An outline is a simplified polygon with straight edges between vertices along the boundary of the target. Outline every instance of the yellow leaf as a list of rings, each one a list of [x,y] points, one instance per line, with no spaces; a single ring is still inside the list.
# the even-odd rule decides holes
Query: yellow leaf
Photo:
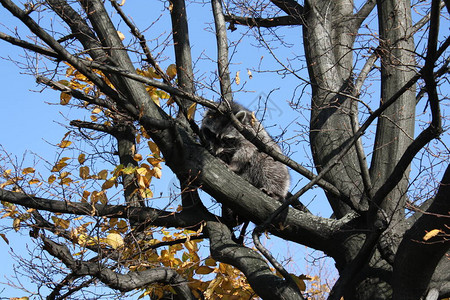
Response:
[[[83,191],[81,202],[87,202],[87,199],[91,193],[90,192],[85,190],[86,191]]]
[[[253,77],[252,73],[248,68],[247,72],[249,79],[252,79]]]
[[[16,232],[20,229],[20,224],[21,220],[19,218],[15,218],[13,221],[13,227]]]
[[[120,234],[115,233],[111,233],[107,235],[105,242],[109,245],[114,249],[116,249],[122,246],[124,243],[123,239]]]
[[[124,168],[123,164],[120,164],[116,166],[113,171],[112,174],[117,177],[118,176],[120,175]]]
[[[82,164],[86,161],[85,155],[86,154],[82,153],[78,156],[78,161],[81,165]]]
[[[169,99],[170,97],[171,96],[167,93],[161,90],[156,90],[155,93],[160,97],[158,98],[165,99]]]
[[[98,202],[99,201],[103,204],[107,204],[107,199],[105,191],[99,191],[101,192],[93,191],[91,195],[91,202],[94,204]]]
[[[153,176],[158,179],[160,179],[162,176],[162,172],[160,168],[156,167],[154,167],[153,170]]]
[[[423,238],[424,241],[426,241],[437,235],[442,232],[442,231],[438,229],[434,229],[426,233],[424,237]]]
[[[304,291],[306,290],[306,286],[305,282],[295,275],[290,273],[291,277],[298,287],[300,291]]]
[[[195,114],[196,108],[196,103],[192,103],[188,109],[187,116],[189,120],[193,120]]]
[[[41,181],[38,179],[33,179],[29,181],[29,183],[30,185],[39,183]]]
[[[103,170],[98,173],[98,177],[99,179],[106,180],[107,178],[108,172],[107,170]]]
[[[9,185],[12,185],[16,183],[16,180],[14,179],[8,179],[7,181],[1,184],[0,183],[0,188],[3,188]]]
[[[203,274],[201,275],[208,274],[209,274],[215,270],[206,266],[200,266],[200,267],[196,269],[195,273],[198,274]]]
[[[88,179],[90,175],[90,171],[88,166],[82,166],[84,167],[80,167],[79,172],[80,177],[83,179]]]
[[[127,167],[123,169],[122,168],[122,173],[126,175],[128,175],[134,173],[136,169],[136,167],[132,166],[128,166],[130,167]]]
[[[139,189],[139,192],[142,198],[153,198],[153,193],[150,189],[146,188],[144,189]]]
[[[57,82],[65,86],[69,86],[70,84],[71,83],[67,80],[60,80]]]
[[[123,6],[125,4],[126,0],[122,0],[120,4],[119,5],[119,6]]]
[[[63,140],[63,142],[62,140],[60,144],[57,145],[61,148],[65,148],[69,147],[72,143],[72,142],[67,140]]]
[[[90,117],[93,122],[96,122],[98,120],[97,116],[93,115],[90,116]]]
[[[108,189],[114,186],[116,182],[116,177],[113,177],[103,183],[102,188],[104,190]]]
[[[152,141],[148,141],[148,145],[152,153],[155,154],[155,153],[158,154],[160,153],[160,151],[157,145]]]
[[[196,242],[189,240],[191,241],[187,241],[184,243],[187,250],[188,248],[189,252],[196,252],[198,250],[197,247]]]
[[[141,126],[140,129],[142,136],[147,139],[150,139],[150,137],[148,133],[147,132],[144,127]]]
[[[1,233],[0,234],[0,235],[7,244],[9,245],[9,241],[6,236],[5,234]]]
[[[73,181],[70,177],[66,177],[61,180],[61,184],[63,184],[69,186]]]
[[[142,159],[142,155],[140,154],[135,154],[133,158],[135,161],[141,161]]]
[[[148,171],[148,169],[144,167],[139,167],[141,168],[137,168],[136,171],[138,175],[143,176],[143,177],[147,175]]]
[[[214,293],[216,288],[220,285],[223,280],[223,277],[217,277],[211,281],[208,286],[204,294],[206,298],[206,299],[210,299]]]
[[[68,165],[67,163],[63,162],[59,161],[61,162],[59,162],[54,166],[53,167],[51,171],[53,172],[57,172],[61,171],[64,167]]]
[[[149,162],[153,167],[156,167],[161,168],[160,164],[163,160],[160,158],[156,158],[150,157],[146,159],[148,163]]]
[[[215,267],[217,263],[213,258],[209,257],[205,260],[205,264],[206,266]]]
[[[240,71],[237,71],[235,77],[235,81],[238,86],[240,83]]]
[[[9,177],[12,172],[12,171],[13,170],[9,169],[5,171],[4,171],[2,175],[1,176],[6,178]]]
[[[125,38],[125,36],[122,32],[118,31],[117,32],[117,33],[121,41],[123,41]]]
[[[60,95],[60,104],[63,105],[67,105],[70,101],[72,97],[72,95],[68,93],[62,92]]]
[[[177,69],[175,64],[170,64],[172,65],[169,65],[166,71],[167,76],[168,75],[170,79],[173,79],[177,74]]]
[[[23,175],[31,173],[35,173],[35,169],[31,167],[26,167],[28,168],[24,168],[22,171],[22,174],[25,174]]]
[[[157,93],[154,92],[154,91],[150,91],[152,92],[149,92],[149,94],[152,100],[156,105],[160,106],[160,98]]]
[[[102,110],[98,107],[97,107],[92,110],[92,114],[99,114],[101,111]]]
[[[68,229],[70,224],[70,222],[69,220],[65,220],[57,217],[56,216],[52,216],[51,218],[55,224],[55,225],[64,229]]]
[[[49,184],[51,184],[56,180],[56,176],[53,174],[50,176],[49,176],[48,180],[47,180]]]
[[[59,179],[61,179],[65,178],[71,174],[70,172],[64,171],[65,172],[61,172],[59,176]]]

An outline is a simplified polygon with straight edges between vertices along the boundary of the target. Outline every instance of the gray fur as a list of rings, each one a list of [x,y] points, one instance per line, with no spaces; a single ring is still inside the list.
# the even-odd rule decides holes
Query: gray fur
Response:
[[[285,199],[290,185],[290,179],[287,167],[266,154],[261,152],[249,141],[236,130],[227,117],[214,110],[210,109],[206,113],[203,119],[201,130],[211,152],[216,156],[222,159],[229,167],[233,171],[270,196],[281,201]],[[230,104],[233,113],[241,122],[246,128],[252,131],[265,143],[281,153],[281,149],[270,136],[258,120],[253,115],[249,110],[234,102]]]

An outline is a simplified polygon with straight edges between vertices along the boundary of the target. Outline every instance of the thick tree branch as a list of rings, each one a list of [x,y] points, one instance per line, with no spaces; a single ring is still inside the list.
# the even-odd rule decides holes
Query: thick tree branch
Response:
[[[228,102],[232,102],[233,98],[231,86],[230,73],[228,68],[229,64],[228,47],[228,42],[226,30],[226,26],[221,0],[211,0],[212,9],[214,18],[216,32],[217,52],[217,60],[219,79],[221,93],[221,97]]]
[[[426,233],[434,229],[442,230],[444,231],[449,222],[450,203],[449,199],[450,195],[450,165],[446,170],[437,193],[432,204],[429,208],[415,223],[405,234],[398,249],[394,265],[393,288],[394,286],[394,299],[418,299],[423,296],[438,265],[442,259],[449,260],[444,256],[450,250],[450,244],[448,240],[445,236],[438,235],[426,241],[423,239]]]
[[[205,150],[200,150],[206,153],[201,153],[203,170],[199,178],[203,183],[202,189],[212,196],[218,201],[226,205],[235,211],[239,211],[242,216],[256,224],[260,224],[268,219],[281,205],[270,197],[266,195],[226,167],[219,159],[215,158]],[[329,242],[340,230],[357,217],[356,213],[344,218],[337,220],[318,217],[292,208],[289,208],[280,221],[281,225],[275,224],[268,229],[272,233],[277,236],[293,241],[307,245],[315,249],[319,249],[333,256],[337,249]],[[198,162],[194,161],[187,167],[192,166],[191,170]]]
[[[195,94],[194,80],[189,32],[188,28],[187,13],[184,0],[171,0],[172,7],[171,10],[172,32],[174,43],[175,58],[177,69],[177,75],[179,90],[191,94]],[[191,99],[183,97],[179,97],[182,99],[179,102],[180,109],[178,115],[180,119],[183,115],[187,120],[187,112],[189,107],[193,104]]]
[[[233,29],[235,24],[249,26],[249,27],[268,28],[274,27],[283,26],[304,25],[302,21],[292,16],[285,16],[269,18],[253,17],[247,17],[237,16],[232,14],[230,15],[225,15],[225,21],[230,23],[230,29]]]
[[[91,262],[83,261],[74,259],[67,246],[56,243],[46,237],[42,237],[44,244],[44,249],[53,256],[61,260],[77,276],[84,276],[89,275],[97,278],[108,286],[121,292],[125,292],[140,288],[152,283],[159,283],[170,284],[183,299],[194,299],[190,291],[187,281],[182,277],[173,269],[161,267],[149,269],[143,271],[129,272],[126,274],[117,273],[95,261]]]
[[[0,189],[0,200],[30,208],[52,212],[78,215],[103,216],[114,218],[123,218],[150,225],[169,227],[198,227],[203,220],[215,220],[215,216],[205,216],[202,212],[198,211],[194,212],[190,211],[175,213],[152,208],[142,207],[134,207],[118,205],[91,204],[87,203],[52,200]]]
[[[436,87],[437,87],[434,75],[434,65],[438,57],[437,41],[439,28],[439,1],[433,1],[432,6],[430,22],[430,29],[428,41],[428,49],[425,64],[419,75],[424,78],[429,98],[432,117],[431,124],[423,131],[416,138],[407,148],[393,169],[391,173],[385,182],[376,192],[373,199],[374,203],[374,211],[378,208],[389,193],[401,180],[415,155],[428,143],[432,140],[440,136],[443,131],[441,124],[441,116],[440,111],[439,98]]]
[[[296,286],[287,282],[273,274],[269,266],[259,254],[255,251],[242,245],[237,244],[232,240],[230,230],[223,224],[216,222],[208,222],[206,227],[210,240],[210,244],[211,254],[214,259],[232,265],[243,272],[255,292],[264,299],[304,299]]]
[[[271,2],[282,10],[288,15],[293,17],[297,20],[303,23],[302,14],[303,16],[303,6],[298,3],[297,1],[293,0],[271,0]]]
[[[138,162],[134,158],[136,151],[136,137],[135,139],[136,129],[131,123],[121,124],[116,125],[112,134],[117,139],[117,151],[119,158],[120,164],[127,168],[138,168]],[[122,174],[122,183],[125,202],[129,205],[138,207],[140,206],[145,207],[145,200],[139,191],[139,187],[135,173],[133,172],[130,174]],[[137,225],[136,222],[132,222],[132,226]]]

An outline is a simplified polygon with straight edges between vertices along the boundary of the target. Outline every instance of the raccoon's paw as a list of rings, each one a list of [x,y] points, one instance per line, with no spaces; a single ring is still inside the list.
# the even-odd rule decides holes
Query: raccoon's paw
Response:
[[[259,189],[267,195],[271,197],[275,197],[275,194],[274,193],[269,191],[265,188],[261,188]]]

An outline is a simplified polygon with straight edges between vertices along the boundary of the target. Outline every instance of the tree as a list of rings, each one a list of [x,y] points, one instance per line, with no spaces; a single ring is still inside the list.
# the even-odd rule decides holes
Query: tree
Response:
[[[227,294],[226,282],[237,281],[239,277],[222,265],[223,280],[214,279],[205,286],[192,275],[210,273],[215,262],[209,259],[203,263],[197,258],[196,239],[208,239],[212,259],[240,269],[250,286],[246,290],[265,299],[302,299],[301,278],[293,276],[261,245],[260,238],[263,232],[324,252],[334,260],[340,275],[328,299],[413,299],[450,297],[448,243],[449,186],[448,149],[439,137],[444,133],[446,118],[440,108],[448,103],[448,33],[439,33],[439,23],[448,18],[450,2],[390,0],[354,2],[309,0],[302,4],[295,1],[235,2],[223,3],[211,0],[211,20],[214,24],[217,45],[216,76],[210,84],[194,71],[185,1],[175,0],[166,4],[170,13],[175,62],[164,71],[160,66],[161,55],[150,48],[145,37],[115,1],[83,0],[73,3],[62,0],[33,1],[21,7],[10,0],[0,0],[1,4],[34,34],[31,40],[0,33],[0,38],[25,49],[53,66],[36,75],[38,82],[61,92],[61,104],[84,109],[92,113],[90,122],[75,120],[69,124],[80,133],[65,136],[58,146],[61,151],[71,147],[73,139],[92,145],[91,152],[81,153],[76,161],[63,155],[55,164],[48,179],[39,179],[31,167],[13,171],[5,166],[0,194],[6,216],[13,218],[14,229],[27,225],[41,247],[64,266],[65,278],[53,285],[51,297],[68,296],[98,281],[115,290],[123,292],[140,289],[153,296],[189,299],[215,295]],[[280,65],[269,70],[272,75],[296,78],[299,84],[292,88],[291,110],[302,110],[300,101],[310,95],[310,116],[307,128],[315,172],[262,143],[208,93],[207,88],[212,87],[222,102],[233,101],[234,92],[240,81],[239,73],[231,80],[228,33],[248,27],[256,35],[242,35],[242,40],[254,38]],[[221,110],[241,133],[262,151],[285,164],[309,181],[281,205],[233,173],[204,147],[194,115],[202,107]],[[258,226],[251,233],[256,249],[235,242],[229,224],[205,205],[199,194],[199,188]],[[179,179],[180,207],[177,211],[152,207],[151,179],[160,177],[162,160]],[[295,199],[304,200],[304,194],[315,186],[320,187],[333,210],[333,217],[325,218],[289,206]],[[295,49],[295,60],[277,57],[275,46],[289,46],[276,31],[291,32],[302,27],[303,49]],[[102,161],[117,160],[93,149],[102,149],[107,154],[112,144],[118,161],[114,170],[92,172],[86,162],[100,171]],[[176,238],[166,231],[166,240],[155,245],[155,227],[186,229]],[[132,42],[124,44],[117,26],[124,23],[133,36]],[[51,14],[63,24],[44,27],[40,14]],[[188,251],[183,260],[175,260],[176,244],[183,242]],[[435,189],[421,193],[421,184],[436,181]],[[122,191],[124,196],[115,201],[110,199],[111,191]],[[150,153],[145,163],[137,150]],[[370,101],[370,93],[379,93],[379,101]],[[165,245],[173,245],[159,253],[153,250]],[[172,287],[158,290],[156,283]],[[83,215],[96,221],[84,222]],[[290,147],[299,147],[300,138]],[[300,88],[303,94],[297,99],[296,93]],[[308,79],[301,72],[307,67]],[[59,80],[66,74],[71,80]],[[270,263],[281,276],[275,275]]]

